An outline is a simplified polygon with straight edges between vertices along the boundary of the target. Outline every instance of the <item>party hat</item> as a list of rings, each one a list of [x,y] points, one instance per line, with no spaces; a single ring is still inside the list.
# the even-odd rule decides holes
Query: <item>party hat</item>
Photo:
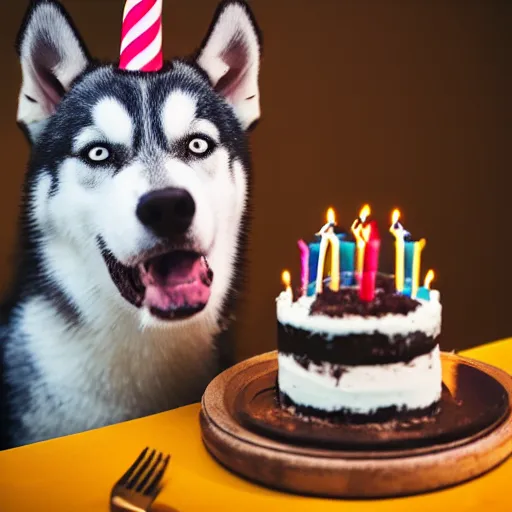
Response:
[[[162,43],[162,0],[126,0],[123,18],[120,58],[119,68],[126,70],[151,72],[160,70],[163,64]]]

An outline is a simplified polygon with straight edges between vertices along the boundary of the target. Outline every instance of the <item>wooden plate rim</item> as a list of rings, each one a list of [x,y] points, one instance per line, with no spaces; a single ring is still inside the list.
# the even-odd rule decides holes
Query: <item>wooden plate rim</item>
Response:
[[[377,497],[407,495],[453,485],[477,476],[493,468],[507,458],[512,451],[512,416],[510,415],[490,433],[464,445],[452,447],[448,444],[441,448],[437,447],[431,452],[407,450],[403,453],[391,452],[349,452],[298,446],[279,442],[252,432],[239,425],[230,415],[225,403],[224,395],[225,389],[232,389],[234,379],[247,376],[247,370],[251,369],[251,380],[267,368],[277,365],[276,350],[242,362],[215,378],[208,387],[203,397],[200,418],[203,441],[210,453],[221,463],[235,472],[265,485],[296,493],[336,497]],[[504,371],[473,359],[443,352],[441,357],[456,359],[484,371],[499,381],[505,388],[511,402],[512,392],[512,377]],[[265,465],[265,472],[260,469]],[[367,485],[371,478],[372,485]]]
[[[309,455],[314,453],[316,457],[337,458],[360,458],[364,459],[387,458],[400,458],[442,451],[464,445],[485,435],[490,433],[491,428],[485,429],[484,434],[479,433],[465,439],[428,447],[413,448],[401,450],[377,450],[352,451],[296,445],[276,440],[248,429],[232,417],[226,405],[224,390],[230,389],[233,379],[248,377],[251,381],[256,379],[263,373],[277,369],[277,351],[271,351],[246,360],[225,371],[214,379],[207,388],[202,399],[202,408],[206,416],[220,429],[244,442],[274,450],[295,453],[299,455]],[[490,375],[503,385],[509,396],[509,403],[512,410],[512,376],[500,369],[473,359],[446,352],[441,352],[442,359],[458,360],[483,371]],[[512,416],[512,411],[503,421],[493,427],[498,428]],[[261,371],[254,371],[257,366],[261,366]],[[275,368],[266,368],[269,363]]]

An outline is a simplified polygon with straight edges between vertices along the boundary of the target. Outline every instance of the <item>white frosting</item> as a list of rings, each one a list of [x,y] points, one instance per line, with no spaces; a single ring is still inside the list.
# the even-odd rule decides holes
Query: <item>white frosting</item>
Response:
[[[280,390],[287,394],[296,404],[328,411],[347,409],[354,413],[368,414],[379,408],[393,406],[415,409],[428,407],[440,398],[442,381],[439,346],[436,346],[430,353],[419,356],[407,363],[396,363],[376,365],[344,366],[339,381],[331,375],[332,364],[326,362],[319,366],[311,364],[307,370],[294,360],[292,355],[278,354],[278,380]]]
[[[422,331],[428,336],[439,336],[441,327],[441,312],[440,293],[436,290],[431,290],[429,301],[418,299],[421,305],[406,315],[389,314],[378,317],[365,317],[358,315],[346,315],[341,318],[329,317],[325,315],[310,315],[309,310],[316,296],[304,296],[293,302],[290,294],[283,291],[276,300],[277,306],[277,318],[280,323],[309,331],[316,334],[323,334],[327,339],[341,335],[379,332],[388,336],[399,335],[405,335],[417,331]]]

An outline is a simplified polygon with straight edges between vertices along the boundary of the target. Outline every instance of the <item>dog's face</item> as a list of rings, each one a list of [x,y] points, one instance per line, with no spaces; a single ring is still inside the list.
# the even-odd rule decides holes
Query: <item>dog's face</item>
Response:
[[[33,220],[48,249],[45,259],[59,258],[59,248],[81,260],[95,286],[115,290],[116,299],[139,312],[142,322],[185,319],[210,307],[219,308],[229,288],[248,191],[249,166],[245,130],[259,118],[258,70],[259,66],[259,42],[254,22],[246,6],[235,1],[222,6],[195,60],[170,62],[158,73],[123,72],[112,65],[91,65],[84,47],[61,7],[52,0],[44,0],[33,4],[20,35],[19,46],[23,75],[18,117],[32,142],[31,184],[29,188]]]

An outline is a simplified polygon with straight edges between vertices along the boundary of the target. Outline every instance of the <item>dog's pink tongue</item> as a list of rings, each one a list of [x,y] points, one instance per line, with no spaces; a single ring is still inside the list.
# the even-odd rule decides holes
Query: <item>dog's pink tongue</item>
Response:
[[[188,316],[203,309],[209,300],[211,283],[213,275],[204,258],[195,253],[176,251],[151,260],[146,272],[142,272],[142,281],[146,288],[144,302],[154,314],[168,318]]]

